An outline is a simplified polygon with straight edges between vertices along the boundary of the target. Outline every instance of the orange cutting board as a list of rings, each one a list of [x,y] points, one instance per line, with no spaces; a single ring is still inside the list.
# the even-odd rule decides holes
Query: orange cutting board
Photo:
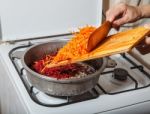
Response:
[[[98,47],[91,52],[82,56],[77,58],[70,61],[66,60],[67,61],[62,61],[56,64],[54,64],[54,66],[64,65],[65,64],[69,62],[70,63],[80,62],[81,61],[93,59],[107,56],[120,53],[127,52],[129,51],[137,44],[147,35],[150,33],[150,29],[143,27],[138,27],[136,28],[122,32],[118,33],[114,35],[108,36],[109,37],[105,38],[105,41],[101,42]],[[53,65],[50,65],[51,68]]]
[[[83,60],[81,61],[88,59],[86,58],[91,59],[98,58],[111,55],[124,52],[128,52],[129,51],[136,45],[147,35],[150,33],[150,29],[143,27],[138,27],[136,28],[122,32],[118,33],[114,35],[108,36],[105,41],[104,41],[94,50],[88,54],[81,56],[83,57],[77,58],[77,62],[79,59],[79,61]]]

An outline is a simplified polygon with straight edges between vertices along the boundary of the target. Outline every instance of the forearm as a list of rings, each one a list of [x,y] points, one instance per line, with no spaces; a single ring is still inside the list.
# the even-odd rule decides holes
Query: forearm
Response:
[[[150,5],[144,5],[137,7],[140,11],[141,13],[141,18],[149,18],[150,16]]]

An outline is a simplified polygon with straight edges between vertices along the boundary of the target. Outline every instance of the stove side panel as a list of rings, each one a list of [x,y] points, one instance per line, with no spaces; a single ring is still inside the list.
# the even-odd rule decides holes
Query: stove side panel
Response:
[[[16,90],[11,80],[8,75],[7,71],[0,58],[0,68],[1,66],[0,71],[0,114],[28,114],[28,113],[25,107],[21,101],[20,100]]]
[[[149,109],[150,105],[150,102],[148,101],[146,102],[144,102],[137,104],[129,106],[123,107],[117,109],[113,109],[111,110],[98,113],[96,114],[150,114],[150,107]]]

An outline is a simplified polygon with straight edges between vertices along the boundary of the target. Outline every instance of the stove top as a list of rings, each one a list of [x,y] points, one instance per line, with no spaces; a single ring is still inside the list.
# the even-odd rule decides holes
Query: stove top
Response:
[[[24,107],[24,113],[39,114],[58,114],[62,113],[77,114],[75,113],[82,114],[84,113],[89,114],[97,114],[101,113],[108,114],[124,114],[128,113],[137,114],[145,113],[145,112],[149,113],[150,111],[149,107],[150,103],[150,70],[134,58],[134,57],[127,53],[119,54],[108,57],[115,61],[118,65],[114,68],[106,68],[100,76],[98,84],[93,89],[82,95],[70,97],[61,97],[51,96],[44,93],[38,90],[30,84],[26,76],[26,72],[21,64],[20,55],[22,55],[23,51],[32,45],[44,42],[51,41],[64,41],[68,40],[72,36],[54,36],[47,38],[40,38],[40,39],[7,43],[0,44],[0,67],[1,65],[0,73],[1,77],[0,78],[0,87],[2,91],[0,93],[0,97],[3,102],[2,104],[9,104],[7,112],[10,108],[17,111],[15,113],[19,112],[18,114],[22,113],[23,109],[19,106]]]
[[[127,53],[125,53],[114,55],[109,57],[117,63],[117,66],[114,68],[107,68],[102,72],[100,76],[99,81],[95,87],[91,90],[81,95],[73,96],[68,96],[62,97],[52,96],[44,93],[40,91],[33,86],[31,84],[28,80],[27,75],[26,77],[26,72],[21,63],[21,56],[24,50],[34,44],[29,42],[27,45],[19,46],[16,47],[12,49],[9,53],[9,57],[15,68],[18,73],[18,75],[21,79],[29,95],[33,101],[40,105],[48,107],[57,107],[71,104],[76,103],[82,102],[93,99],[96,99],[103,95],[115,95],[128,92],[131,91],[136,91],[140,89],[146,88],[150,86],[150,77],[149,70],[147,69],[131,56]]]

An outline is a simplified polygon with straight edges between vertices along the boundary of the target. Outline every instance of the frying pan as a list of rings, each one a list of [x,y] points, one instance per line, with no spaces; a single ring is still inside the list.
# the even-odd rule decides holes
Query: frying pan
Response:
[[[95,72],[92,74],[88,75],[84,77],[78,78],[60,79],[53,78],[42,75],[36,72],[31,69],[31,65],[32,65],[34,61],[36,61],[40,59],[44,56],[51,53],[55,52],[59,49],[64,45],[67,43],[64,41],[52,41],[54,42],[43,43],[35,45],[32,46],[25,51],[22,57],[22,62],[23,66],[26,70],[28,79],[32,85],[43,92],[51,95],[60,96],[72,96],[82,94],[88,91],[94,87],[98,82],[100,75],[101,72],[107,67],[108,63],[107,59],[105,58],[100,58],[87,61],[84,61],[83,64],[85,64],[89,65],[95,69]]]

